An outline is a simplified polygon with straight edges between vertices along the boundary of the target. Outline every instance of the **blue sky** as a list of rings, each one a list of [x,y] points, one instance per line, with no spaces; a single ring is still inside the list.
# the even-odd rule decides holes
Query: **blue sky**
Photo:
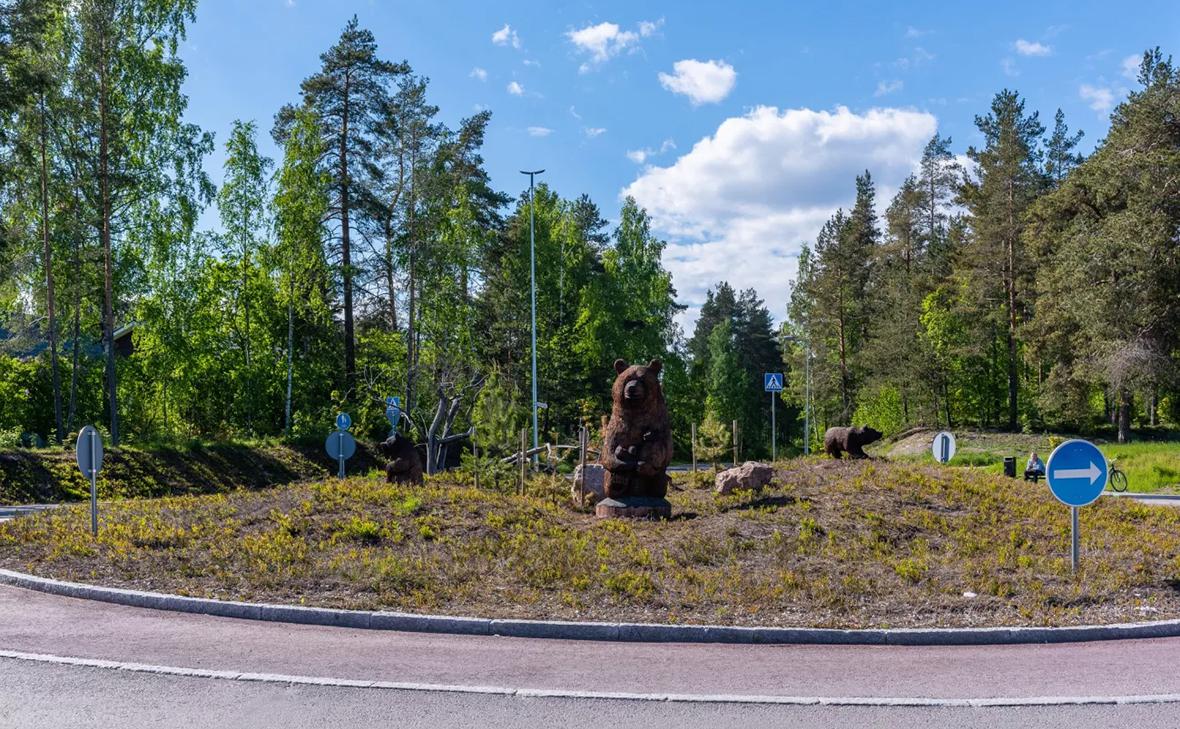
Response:
[[[206,163],[214,182],[220,181],[224,139],[234,118],[257,120],[266,153],[279,156],[268,135],[275,110],[298,97],[298,87],[353,14],[375,35],[384,58],[406,61],[431,80],[430,97],[450,125],[484,107],[494,112],[484,154],[495,186],[516,196],[528,182],[517,170],[546,168],[542,179],[568,198],[588,192],[613,221],[623,194],[632,193],[650,210],[658,231],[670,243],[666,259],[691,322],[707,287],[720,280],[757,289],[777,319],[782,316],[800,242],[812,239],[825,218],[853,197],[853,175],[866,167],[874,174],[883,208],[934,130],[952,137],[956,153],[981,142],[972,118],[986,112],[992,94],[1005,87],[1018,89],[1048,127],[1058,106],[1072,128],[1084,130],[1086,152],[1105,134],[1109,110],[1136,84],[1127,66],[1149,46],[1180,55],[1180,2],[993,2],[989,3],[713,2],[414,2],[370,0],[203,0],[181,53],[188,67],[189,120],[216,134],[219,149]]]

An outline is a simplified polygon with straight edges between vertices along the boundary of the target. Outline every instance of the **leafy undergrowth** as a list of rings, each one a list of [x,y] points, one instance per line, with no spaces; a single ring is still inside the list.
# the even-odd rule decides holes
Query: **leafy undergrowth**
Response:
[[[321,449],[311,446],[291,446],[279,444],[196,444],[182,447],[155,446],[148,448],[126,447],[107,450],[97,481],[100,499],[131,498],[226,492],[241,488],[254,489],[306,479],[323,478],[335,470]],[[74,449],[70,448],[25,449],[0,452],[0,504],[51,503],[89,499],[89,484],[76,465]],[[368,447],[361,447],[348,468],[358,470],[372,468],[376,462]]]
[[[0,566],[51,577],[216,598],[503,617],[849,627],[1055,625],[1179,617],[1180,511],[1105,498],[1081,511],[1083,562],[1077,575],[1069,567],[1069,513],[1043,489],[1013,488],[1010,481],[966,469],[874,461],[836,462],[813,458],[780,463],[777,481],[761,493],[718,497],[701,488],[671,493],[675,518],[665,523],[600,520],[567,505],[568,481],[538,477],[525,496],[476,489],[438,478],[424,487],[393,487],[370,478],[297,484],[268,490],[115,502],[103,506],[100,538],[91,540],[85,507],[71,506],[0,525]]]
[[[1129,491],[1148,493],[1180,493],[1180,441],[1144,441],[1122,444],[1091,438],[1109,460],[1117,458],[1118,468],[1127,474]],[[1003,473],[1004,456],[1016,456],[1018,476],[1023,471],[1029,452],[1035,450],[1046,462],[1054,446],[1071,436],[1056,436],[975,431],[956,432],[957,452],[950,466],[975,467],[997,476]],[[935,429],[917,432],[879,450],[890,458],[921,463],[934,463],[930,448]]]

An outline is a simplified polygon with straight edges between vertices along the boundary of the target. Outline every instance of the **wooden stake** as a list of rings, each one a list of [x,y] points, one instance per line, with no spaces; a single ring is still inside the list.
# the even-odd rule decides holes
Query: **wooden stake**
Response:
[[[694,421],[691,425],[691,443],[692,465],[693,484],[696,485],[697,463],[697,426]]]
[[[471,429],[471,437],[474,472],[474,486],[477,491],[480,487],[479,477],[480,467],[476,438],[476,428],[473,422]]]
[[[736,468],[738,464],[738,421],[735,419],[732,424],[733,457],[733,464]]]
[[[526,443],[527,429],[522,427],[520,438],[521,447],[520,450],[520,486],[519,491],[520,495],[525,495],[525,485],[527,461],[526,451],[527,447]]]
[[[579,506],[584,508],[585,496],[586,460],[588,441],[588,431],[585,425],[583,424],[580,431],[580,472],[581,476],[579,482]]]

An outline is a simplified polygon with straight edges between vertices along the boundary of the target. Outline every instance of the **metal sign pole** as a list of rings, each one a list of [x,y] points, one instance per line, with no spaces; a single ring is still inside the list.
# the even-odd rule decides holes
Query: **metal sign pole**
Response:
[[[91,459],[90,468],[91,502],[91,517],[92,535],[96,538],[98,533],[96,476],[97,470],[96,465],[97,461],[96,444],[96,431],[91,430],[88,435],[89,447]]]
[[[772,462],[776,460],[776,418],[775,399],[776,393],[771,392],[771,421],[772,431],[771,435],[772,457]]]
[[[345,476],[345,460],[343,454],[344,450],[343,439],[343,432],[338,432],[338,453],[339,471],[338,475],[342,480]]]
[[[1078,507],[1071,507],[1071,567],[1075,572],[1079,564],[1079,520]]]

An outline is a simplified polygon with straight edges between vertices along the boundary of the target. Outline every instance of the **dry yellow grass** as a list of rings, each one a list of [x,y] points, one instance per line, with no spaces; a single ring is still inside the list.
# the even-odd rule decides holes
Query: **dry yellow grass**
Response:
[[[1082,511],[1084,558],[1077,575],[1069,570],[1069,514],[1046,491],[970,470],[877,461],[833,462],[814,458],[783,462],[776,482],[762,493],[717,498],[709,490],[687,489],[671,494],[675,517],[667,523],[600,521],[567,505],[567,482],[538,477],[526,497],[471,488],[443,477],[421,488],[393,487],[369,478],[296,485],[263,491],[114,502],[104,506],[102,534],[92,541],[85,506],[72,506],[0,526],[0,565],[44,576],[209,597],[359,608],[536,618],[857,627],[1079,624],[1179,617],[1180,601],[1175,586],[1180,569],[1180,511],[1105,498]]]

